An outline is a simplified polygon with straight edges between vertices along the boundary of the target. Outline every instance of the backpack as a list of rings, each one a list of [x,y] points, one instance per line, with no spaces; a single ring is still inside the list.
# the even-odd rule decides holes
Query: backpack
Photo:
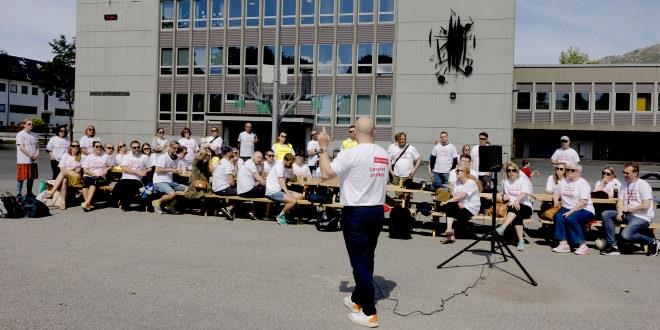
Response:
[[[51,215],[48,206],[34,197],[30,195],[22,196],[22,206],[25,211],[25,215],[30,218],[39,218],[49,216]]]
[[[312,186],[308,187],[306,200],[313,204],[327,204],[332,203],[332,195],[328,187],[322,186]]]
[[[397,206],[393,208],[390,212],[389,225],[389,237],[393,239],[412,239],[411,233],[412,229],[413,218],[409,209]]]
[[[319,231],[336,231],[341,229],[340,216],[339,212],[333,209],[322,210],[315,224],[316,229]]]
[[[5,209],[4,216],[8,218],[23,218],[25,215],[25,211],[23,207],[19,198],[7,192],[7,193],[1,195],[0,198]]]

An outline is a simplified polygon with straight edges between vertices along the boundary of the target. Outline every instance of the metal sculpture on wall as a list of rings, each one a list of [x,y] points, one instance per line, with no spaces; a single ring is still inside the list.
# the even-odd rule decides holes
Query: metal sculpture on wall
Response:
[[[435,63],[435,74],[437,82],[442,85],[446,83],[446,75],[451,74],[462,74],[466,77],[470,76],[473,71],[473,60],[470,56],[476,47],[476,37],[472,31],[473,23],[471,18],[463,25],[460,17],[452,9],[447,29],[441,26],[438,33],[434,33],[431,28],[428,38],[429,47],[434,50],[434,54],[431,56],[430,61]]]

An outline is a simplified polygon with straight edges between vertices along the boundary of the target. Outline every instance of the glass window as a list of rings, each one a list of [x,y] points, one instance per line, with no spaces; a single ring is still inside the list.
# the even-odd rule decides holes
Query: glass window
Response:
[[[358,74],[372,74],[373,54],[373,48],[371,43],[362,43],[358,45],[358,53],[357,57],[358,69]]]
[[[356,112],[356,118],[358,118],[364,116],[370,116],[371,114],[371,95],[357,95]]]
[[[332,95],[319,95],[314,97],[312,101],[312,105],[315,109],[316,117],[316,123],[324,125],[331,125],[331,109],[333,108]]]
[[[374,5],[374,1],[372,0],[359,0],[359,15],[358,22],[362,24],[369,24],[373,23]]]
[[[10,87],[10,92],[13,93],[17,93],[17,85],[15,84],[11,84]]]
[[[258,0],[248,0],[246,6],[246,26],[249,27],[257,27],[259,26],[260,14],[260,1]]]
[[[275,65],[275,46],[271,45],[267,45],[263,47],[263,52],[262,63],[266,65]]]
[[[185,75],[189,74],[189,65],[190,61],[189,56],[189,48],[178,48],[177,51],[177,74],[181,75]]]
[[[352,0],[339,0],[339,23],[342,24],[351,24],[353,23],[354,11],[354,1]]]
[[[229,6],[228,10],[229,14],[229,20],[228,25],[230,28],[233,27],[240,27],[241,25],[242,13],[242,0],[229,0]]]
[[[159,111],[159,120],[171,120],[172,105],[171,94],[167,93],[168,94],[160,94]]]
[[[37,94],[38,96],[38,88],[36,87],[32,87],[31,90],[31,94],[36,96]]]
[[[296,23],[296,0],[282,0],[282,21],[281,26],[294,26]]]
[[[630,103],[631,99],[631,93],[616,93],[616,101],[615,110],[618,111],[630,111],[631,107]]]
[[[4,104],[0,104],[0,113],[2,113],[6,112],[6,105]],[[2,123],[0,120],[0,125],[2,125]]]
[[[249,46],[245,47],[245,74],[254,74],[256,75],[258,71],[258,48],[255,46]]]
[[[336,100],[336,125],[349,125],[351,122],[351,95],[350,94],[346,95],[337,95]]]
[[[21,86],[21,94],[28,94],[28,86]]]
[[[177,25],[179,29],[185,29],[190,28],[190,1],[188,0],[179,0],[178,3],[178,12],[177,10],[178,16],[178,25]]]
[[[337,47],[337,74],[352,74],[353,70],[352,65],[353,64],[352,57],[352,44],[338,44]]]
[[[301,74],[313,74],[314,54],[314,45],[300,45],[299,50],[300,65],[299,68]]]
[[[211,26],[215,28],[224,27],[224,0],[211,0],[212,7],[212,11]]]
[[[315,25],[315,1],[311,0],[300,0],[300,25]]]
[[[0,92],[6,92],[6,84],[4,83],[0,83]]]
[[[223,101],[222,96],[221,94],[210,94],[209,97],[209,108],[208,112],[211,113],[218,113],[222,112],[222,105]]]
[[[376,114],[376,126],[389,126],[391,123],[391,95],[377,95]]]
[[[636,111],[641,112],[651,111],[652,109],[652,94],[650,93],[637,93],[636,100]]]
[[[281,64],[282,66],[286,66],[287,70],[287,74],[291,75],[295,73],[295,45],[282,45],[281,48]]]
[[[192,105],[192,116],[191,120],[194,121],[204,121],[204,109],[205,99],[204,101],[205,95],[203,94],[193,94]]]
[[[223,74],[223,47],[211,47],[210,50],[210,74],[213,75],[219,75]]]
[[[575,95],[575,110],[578,111],[585,111],[589,110],[590,97],[590,93],[588,92],[576,92]]]
[[[188,94],[176,94],[176,99],[175,120],[178,121],[186,121],[188,117]]]
[[[161,49],[161,58],[160,71],[161,75],[171,75],[172,73],[172,67],[173,63],[172,56],[172,49],[170,48],[165,48]]]
[[[555,92],[555,110],[569,110],[570,104],[570,93],[561,91],[559,92]]]
[[[378,51],[377,74],[391,74],[393,71],[393,43],[378,43]]]
[[[530,107],[531,101],[530,96],[531,98],[531,93],[529,92],[518,92],[517,95],[517,109],[520,110],[527,110],[531,109]]]
[[[610,109],[610,93],[604,92],[596,92],[595,95],[595,110],[598,111],[609,111]]]
[[[208,16],[207,11],[207,0],[194,0],[194,10],[195,16],[194,27],[197,28],[202,29],[207,27]]]
[[[550,92],[537,92],[536,95],[536,110],[549,110],[550,108]]]
[[[264,20],[263,25],[266,26],[275,26],[277,18],[276,16],[277,4],[277,0],[264,0]]]
[[[320,0],[319,9],[319,24],[324,25],[334,24],[334,19],[335,5],[334,0]]]
[[[332,74],[333,54],[333,45],[327,44],[319,44],[318,47],[317,73],[320,75],[327,75]]]
[[[394,21],[394,0],[380,0],[379,5],[379,22],[382,23],[393,23]]]
[[[162,0],[161,3],[161,29],[172,29],[174,26],[174,1],[170,0]]]
[[[241,72],[240,68],[241,62],[241,48],[239,47],[230,47],[232,46],[228,47],[228,61],[227,74],[240,74]]]
[[[206,47],[194,47],[193,52],[193,74],[198,75],[202,75],[206,74]]]

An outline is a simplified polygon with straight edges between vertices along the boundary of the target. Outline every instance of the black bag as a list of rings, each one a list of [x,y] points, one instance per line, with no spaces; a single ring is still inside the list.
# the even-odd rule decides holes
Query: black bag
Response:
[[[21,204],[21,200],[15,196],[7,192],[7,193],[0,196],[0,200],[2,201],[5,211],[5,217],[10,218],[23,218],[25,215],[25,210]]]
[[[341,225],[340,220],[341,216],[338,212],[333,209],[322,210],[315,224],[316,229],[319,231],[336,231],[341,229]]]
[[[395,207],[390,211],[389,226],[389,237],[393,239],[410,239],[412,238],[411,234],[413,219],[409,209],[401,207]]]
[[[30,195],[22,196],[22,207],[24,208],[26,216],[30,218],[39,218],[43,217],[50,216],[49,208],[42,202]]]
[[[424,190],[425,186],[426,188],[426,183],[422,181],[423,182],[414,182],[414,180],[410,179],[409,179],[404,182],[404,188],[412,190]]]
[[[313,204],[327,204],[332,203],[332,195],[328,187],[322,186],[312,186],[308,187],[306,199]]]

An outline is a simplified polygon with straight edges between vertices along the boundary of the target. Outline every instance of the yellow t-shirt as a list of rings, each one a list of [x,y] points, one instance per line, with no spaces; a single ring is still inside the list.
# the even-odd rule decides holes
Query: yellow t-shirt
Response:
[[[291,144],[288,144],[284,145],[279,143],[275,143],[272,148],[275,155],[275,160],[283,160],[284,155],[288,153],[292,153],[295,157],[295,153]]]
[[[343,150],[351,148],[357,146],[358,144],[356,140],[352,140],[351,138],[348,138],[342,142],[341,149]]]

